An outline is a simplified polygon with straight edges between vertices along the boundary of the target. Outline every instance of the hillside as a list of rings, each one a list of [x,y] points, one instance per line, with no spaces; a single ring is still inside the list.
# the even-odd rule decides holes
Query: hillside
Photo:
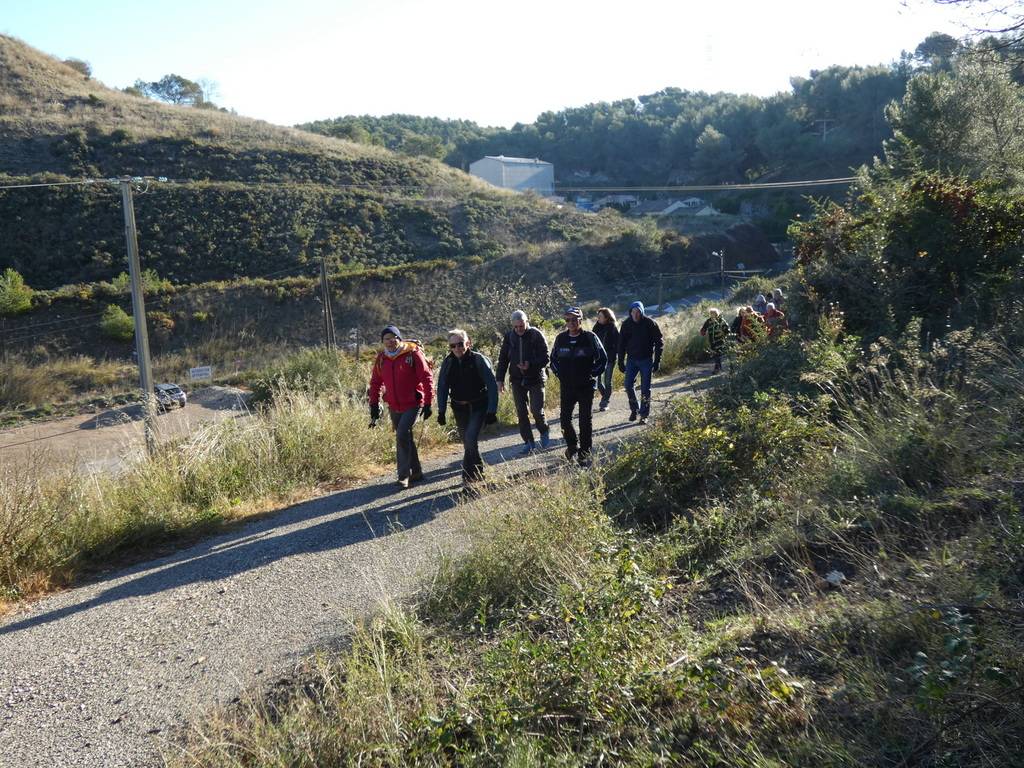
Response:
[[[338,323],[370,329],[393,312],[420,321],[439,298],[431,293],[441,273],[461,276],[459,294],[442,297],[436,325],[471,307],[477,288],[523,279],[534,287],[569,278],[581,300],[649,291],[657,271],[704,270],[712,248],[725,248],[728,260],[753,266],[775,257],[764,236],[718,237],[712,246],[609,213],[590,215],[531,196],[502,192],[436,160],[276,126],[213,109],[169,105],[113,90],[13,38],[0,35],[0,184],[135,176],[166,177],[142,186],[135,202],[142,267],[155,271],[165,286],[150,301],[157,353],[184,348],[218,336],[256,333],[259,340],[303,344],[316,340],[318,324],[313,283],[321,258],[335,277]],[[111,302],[129,309],[126,291],[110,286],[126,270],[120,193],[113,185],[95,184],[0,191],[0,270],[13,267],[37,293],[32,312],[6,320],[10,351],[42,347],[47,352],[128,356],[130,344],[111,344],[99,331],[95,315]],[[197,312],[218,320],[198,327],[191,319]],[[424,281],[410,281],[410,270],[423,270]],[[83,328],[67,319],[92,316]],[[245,284],[248,279],[298,282]]]

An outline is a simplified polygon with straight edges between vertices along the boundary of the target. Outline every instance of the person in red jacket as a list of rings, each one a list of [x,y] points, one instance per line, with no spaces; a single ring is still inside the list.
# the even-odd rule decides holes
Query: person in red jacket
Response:
[[[413,435],[413,427],[421,413],[424,420],[430,419],[433,394],[432,372],[417,342],[403,341],[397,326],[389,325],[382,332],[383,351],[379,352],[373,366],[368,392],[370,407],[370,428],[376,427],[381,415],[379,402],[382,388],[384,392],[383,398],[389,407],[391,421],[396,434],[397,469],[399,486],[406,489],[411,481],[423,480],[423,474]]]

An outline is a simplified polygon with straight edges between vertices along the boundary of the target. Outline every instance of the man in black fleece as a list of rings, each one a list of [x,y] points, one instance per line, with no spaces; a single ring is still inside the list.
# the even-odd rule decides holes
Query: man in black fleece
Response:
[[[496,375],[499,391],[504,391],[504,379],[508,372],[517,414],[519,428],[524,445],[520,455],[527,455],[536,450],[530,419],[531,412],[540,438],[541,448],[548,448],[550,444],[549,429],[544,412],[546,369],[549,363],[549,353],[546,339],[538,329],[531,327],[525,312],[518,310],[511,315],[512,329],[506,333],[499,354]]]
[[[575,456],[581,466],[589,466],[591,462],[592,436],[592,404],[598,376],[604,371],[608,358],[599,338],[593,333],[582,329],[583,312],[577,307],[568,307],[565,312],[566,330],[556,337],[551,354],[551,367],[560,380],[560,415],[562,432],[566,442],[566,458],[571,460]],[[572,422],[572,412],[579,404],[579,433],[578,438]]]
[[[640,424],[646,424],[650,412],[651,384],[652,374],[658,371],[664,344],[661,329],[655,321],[646,315],[643,303],[635,300],[630,307],[630,316],[623,322],[620,330],[618,352],[618,368],[625,373],[625,388],[631,410],[629,421],[636,421],[639,410]],[[641,378],[641,399],[638,405],[635,390],[635,383],[638,373]]]
[[[448,336],[450,353],[443,362],[440,371],[437,390],[438,422],[443,427],[446,423],[446,410],[450,399],[458,431],[464,445],[464,454],[462,475],[464,490],[471,492],[473,483],[483,479],[484,473],[484,463],[478,448],[479,435],[484,425],[495,423],[498,404],[497,385],[489,358],[471,349],[471,343],[467,333],[461,329],[453,329]]]

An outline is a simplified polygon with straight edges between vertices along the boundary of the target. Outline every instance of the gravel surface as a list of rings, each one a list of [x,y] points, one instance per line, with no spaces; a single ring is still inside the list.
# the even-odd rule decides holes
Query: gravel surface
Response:
[[[162,766],[161,752],[173,743],[175,728],[238,696],[244,689],[285,676],[304,655],[345,635],[350,623],[386,597],[407,595],[432,568],[439,550],[459,547],[465,526],[454,491],[458,489],[461,452],[425,463],[426,481],[398,491],[392,476],[300,504],[167,557],[139,565],[38,602],[0,620],[0,764],[9,768],[73,766]],[[484,438],[481,446],[495,476],[530,463],[557,463],[562,457],[563,443],[532,459],[511,459],[520,446],[518,434]],[[607,413],[595,413],[595,443],[606,446],[636,432],[637,426],[626,422],[626,399],[619,391]],[[692,370],[656,381],[655,400],[694,387],[698,377]]]
[[[65,418],[33,423],[0,431],[0,461],[14,465],[23,465],[35,472],[60,471],[72,464],[87,472],[115,472],[121,470],[125,457],[144,450],[144,437],[141,405],[136,404]],[[156,439],[161,442],[187,435],[201,424],[246,415],[245,392],[234,387],[208,386],[189,392],[188,406],[159,413],[156,420]]]

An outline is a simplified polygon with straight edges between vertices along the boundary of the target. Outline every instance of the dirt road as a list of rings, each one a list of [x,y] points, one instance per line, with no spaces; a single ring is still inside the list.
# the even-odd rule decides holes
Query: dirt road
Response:
[[[116,470],[125,456],[144,448],[141,405],[132,405],[97,413],[31,424],[0,432],[0,462],[30,466],[39,471],[47,467],[65,467],[71,462],[88,472]],[[245,412],[241,390],[229,387],[212,386],[192,391],[186,407],[159,414],[157,420],[157,440],[163,441],[188,434],[200,424],[235,417]]]

